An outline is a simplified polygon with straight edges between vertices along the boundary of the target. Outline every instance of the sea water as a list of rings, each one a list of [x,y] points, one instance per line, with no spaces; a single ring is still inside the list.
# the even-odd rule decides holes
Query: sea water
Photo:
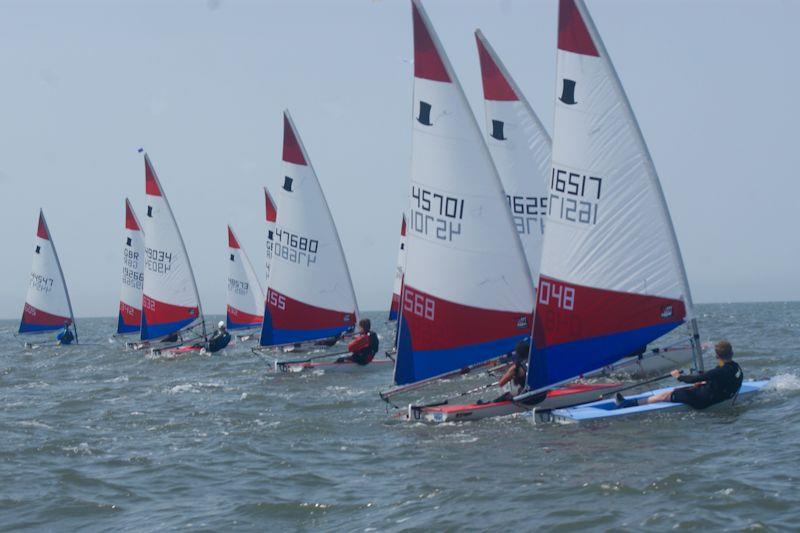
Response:
[[[398,422],[377,394],[391,383],[391,368],[341,373],[269,374],[267,362],[241,343],[215,356],[191,355],[176,359],[152,358],[108,342],[117,319],[78,319],[81,346],[24,350],[14,338],[17,322],[0,321],[0,528],[161,531],[165,528],[227,530],[470,530],[595,529],[671,530],[676,528],[795,529],[800,526],[800,303],[702,304],[698,309],[703,340],[730,339],[748,378],[771,378],[770,388],[751,402],[712,412],[675,413],[588,426],[533,425],[523,416],[438,426]],[[369,314],[386,344],[392,329],[382,313]]]

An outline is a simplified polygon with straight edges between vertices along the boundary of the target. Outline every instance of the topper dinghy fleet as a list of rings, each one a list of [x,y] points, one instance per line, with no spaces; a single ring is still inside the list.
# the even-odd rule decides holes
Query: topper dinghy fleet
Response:
[[[191,262],[177,220],[148,154],[143,152],[146,200],[138,218],[131,201],[125,197],[122,274],[116,328],[109,341],[159,358],[218,353],[251,342],[251,351],[267,360],[266,369],[282,374],[360,372],[392,368],[391,385],[379,393],[397,419],[435,424],[522,414],[537,423],[573,424],[615,420],[678,411],[689,407],[667,389],[648,390],[649,386],[671,376],[704,387],[704,351],[687,274],[665,195],[639,124],[609,54],[583,0],[558,0],[553,129],[549,132],[483,31],[474,32],[483,101],[483,131],[421,0],[410,0],[413,55],[410,130],[410,181],[403,208],[388,319],[394,335],[379,353],[379,338],[360,311],[342,240],[324,191],[333,189],[327,169],[318,175],[288,109],[283,111],[280,186],[275,196],[263,187],[265,260],[252,263],[231,224],[227,224],[227,291],[225,320],[209,332]],[[26,349],[78,344],[78,332],[65,278],[45,216],[40,209],[31,271],[18,336]],[[740,380],[741,388],[716,403],[723,407],[755,396],[769,381]],[[722,367],[733,357],[718,344],[715,349]],[[57,332],[57,337],[37,342],[27,339]],[[628,399],[618,393],[638,388]],[[685,368],[690,372],[683,378],[674,369]]]

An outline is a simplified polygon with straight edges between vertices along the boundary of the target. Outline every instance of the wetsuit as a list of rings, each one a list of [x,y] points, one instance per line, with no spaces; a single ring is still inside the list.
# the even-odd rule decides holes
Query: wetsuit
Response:
[[[363,366],[369,364],[373,359],[379,349],[379,340],[377,336],[374,332],[371,331],[366,334],[369,336],[369,346],[361,350],[355,352],[348,358],[355,363]]]
[[[57,335],[57,339],[61,345],[69,345],[74,340],[74,336],[69,328],[65,328],[64,330]]]
[[[741,368],[735,361],[730,361],[702,374],[679,376],[678,380],[685,383],[705,383],[694,386],[675,389],[672,393],[670,401],[678,403],[684,403],[696,409],[703,409],[734,397],[738,392],[743,380],[743,373]]]
[[[208,345],[208,352],[213,353],[219,351],[227,346],[231,339],[231,335],[227,331],[223,332],[218,331],[213,334],[209,340]]]
[[[525,363],[516,360],[513,364],[514,371],[511,383],[517,388],[517,395],[523,391],[526,385],[526,377],[527,369]],[[515,395],[510,391],[493,400],[493,403],[512,400]],[[525,403],[524,401],[520,403]]]

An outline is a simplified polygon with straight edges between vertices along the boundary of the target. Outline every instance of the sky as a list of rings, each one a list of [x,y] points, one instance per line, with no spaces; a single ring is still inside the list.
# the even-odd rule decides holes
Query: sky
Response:
[[[400,215],[406,203],[410,169],[412,57],[411,9],[408,0],[297,0],[275,1],[193,0],[58,2],[0,0],[0,151],[0,319],[21,317],[30,269],[38,209],[43,208],[64,269],[76,316],[114,316],[118,309],[125,196],[141,211],[144,201],[144,169],[138,147],[148,150],[182,231],[194,269],[205,313],[224,314],[227,269],[227,223],[231,223],[254,264],[264,262],[263,185],[276,191],[281,181],[282,109],[290,109],[336,220],[361,310],[384,310],[389,304],[396,261]],[[656,165],[672,215],[696,302],[800,300],[800,135],[799,2],[788,0],[586,0],[634,109]],[[557,0],[426,0],[424,4],[478,118],[484,114],[474,30],[481,28],[550,132],[553,118]]]

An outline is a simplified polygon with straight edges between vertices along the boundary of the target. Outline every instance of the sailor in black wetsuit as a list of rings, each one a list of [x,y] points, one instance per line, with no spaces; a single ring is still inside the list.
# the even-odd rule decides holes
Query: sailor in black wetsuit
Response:
[[[528,357],[530,349],[529,343],[525,341],[519,341],[515,347],[513,355],[513,361],[512,365],[505,373],[497,383],[499,387],[503,387],[510,382],[516,387],[516,392],[506,392],[499,397],[493,400],[493,402],[510,401],[515,396],[520,394],[524,391],[526,384],[526,376],[527,372],[526,361]]]
[[[231,339],[231,335],[227,331],[225,322],[221,321],[218,324],[218,329],[209,337],[208,344],[208,353],[214,353],[226,347],[229,343]]]
[[[677,370],[672,371],[672,376],[685,383],[693,384],[693,386],[677,388],[639,400],[625,399],[619,392],[616,397],[616,402],[619,407],[629,407],[642,404],[647,404],[667,401],[686,404],[696,409],[703,409],[735,397],[741,386],[743,379],[743,372],[740,366],[733,360],[733,351],[730,342],[722,340],[716,344],[715,349],[718,364],[716,368],[702,374],[684,376]]]

